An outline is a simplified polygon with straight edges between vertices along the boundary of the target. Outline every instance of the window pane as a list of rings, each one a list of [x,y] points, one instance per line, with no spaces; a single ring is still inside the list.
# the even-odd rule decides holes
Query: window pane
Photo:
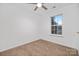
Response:
[[[51,25],[54,25],[54,17],[52,17],[51,20]]]
[[[57,26],[52,26],[51,30],[52,34],[57,34]]]
[[[53,25],[57,25],[57,22],[55,21],[55,17],[50,18],[52,19],[51,23],[52,22],[51,24]]]
[[[54,34],[55,34],[55,27],[53,26],[51,26],[51,33]]]
[[[62,26],[58,26],[57,29],[57,34],[62,34]]]
[[[52,29],[51,27],[52,34],[57,34],[61,35],[62,33],[62,22],[63,16],[61,15],[56,15],[58,16],[51,17],[51,21]]]
[[[54,16],[54,20],[55,22],[58,26],[62,25],[62,16],[58,15],[60,16]]]
[[[57,34],[57,26],[55,26],[55,34]]]

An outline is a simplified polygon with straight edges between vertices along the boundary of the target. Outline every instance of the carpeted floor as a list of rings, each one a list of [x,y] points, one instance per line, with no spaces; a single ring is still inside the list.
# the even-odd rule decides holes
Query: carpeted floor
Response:
[[[38,41],[31,42],[27,44],[17,47],[10,49],[6,51],[0,53],[1,56],[77,56],[78,55],[78,51],[76,49],[64,46],[51,42],[43,40],[36,40]]]

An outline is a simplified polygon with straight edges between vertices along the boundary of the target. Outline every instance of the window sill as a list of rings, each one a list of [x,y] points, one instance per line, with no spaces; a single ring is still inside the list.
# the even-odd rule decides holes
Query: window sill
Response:
[[[59,37],[64,38],[62,35],[52,34],[49,36]]]

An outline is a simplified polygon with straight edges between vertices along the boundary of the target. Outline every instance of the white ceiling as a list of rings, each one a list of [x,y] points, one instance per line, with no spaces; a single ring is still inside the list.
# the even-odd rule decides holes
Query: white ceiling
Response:
[[[56,4],[52,3],[47,3],[43,4],[49,9],[47,10],[42,9],[44,8],[38,8],[37,11],[35,11],[32,9],[36,6],[33,4],[26,4],[28,3],[22,5],[24,5],[24,8],[28,9],[28,10],[33,12],[39,15],[44,15],[45,12],[45,14],[52,11],[55,11],[62,8],[66,7],[70,5],[74,5],[76,3],[54,3]],[[56,6],[56,8],[53,8],[53,6]]]
[[[0,4],[1,8],[3,6],[10,7],[14,7],[15,9],[15,7],[19,9],[19,10],[23,10],[27,12],[31,12],[36,14],[39,15],[43,15],[53,11],[55,11],[70,5],[74,5],[76,3],[54,3],[56,4],[52,3],[44,3],[44,4],[48,9],[49,10],[45,10],[42,8],[38,8],[37,11],[35,11],[32,9],[36,6],[34,4],[24,3],[12,3],[6,4],[8,3],[2,3],[4,4]],[[53,6],[56,6],[56,8],[53,8]]]

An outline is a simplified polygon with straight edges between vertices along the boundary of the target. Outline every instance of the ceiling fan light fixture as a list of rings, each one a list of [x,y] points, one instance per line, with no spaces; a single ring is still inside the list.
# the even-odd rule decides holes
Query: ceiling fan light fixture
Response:
[[[42,7],[42,4],[41,3],[37,3],[37,7]]]

